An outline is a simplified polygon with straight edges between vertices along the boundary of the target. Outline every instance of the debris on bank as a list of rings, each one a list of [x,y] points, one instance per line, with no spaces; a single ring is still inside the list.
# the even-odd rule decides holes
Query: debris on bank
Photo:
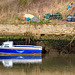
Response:
[[[57,12],[53,14],[51,13],[52,14],[48,13],[43,16],[44,19],[51,19],[49,20],[54,19],[62,20],[63,18],[61,14],[57,11]]]
[[[31,22],[40,22],[39,18],[35,16],[31,19]]]
[[[70,3],[67,8],[68,11],[71,7]]]
[[[36,17],[35,15],[28,13],[23,13],[25,12],[17,14],[21,16],[17,16],[21,19],[20,20],[22,19],[22,21],[27,21],[35,23],[39,22],[40,23],[46,23],[44,22],[40,22],[43,21],[47,20],[47,24],[48,22],[48,21],[53,19],[53,20],[57,19],[58,20],[63,20],[63,16],[64,16],[66,15],[61,16],[63,15],[58,11],[54,12],[56,13],[48,13],[44,14],[42,19],[40,21],[40,18],[37,18],[40,16]],[[67,4],[69,5],[65,8],[67,9],[66,12],[67,10],[66,14],[69,16],[66,16],[66,20],[69,22],[75,22],[75,4],[73,3],[69,3],[71,4]],[[68,11],[68,15],[67,13]],[[41,12],[40,13],[41,15]],[[49,23],[50,23],[50,22],[49,21]]]
[[[35,22],[39,22],[40,21],[39,18],[31,14],[21,14],[21,17],[23,21],[28,21]]]
[[[67,17],[67,21],[70,22],[75,22],[75,13],[71,15],[68,15]]]

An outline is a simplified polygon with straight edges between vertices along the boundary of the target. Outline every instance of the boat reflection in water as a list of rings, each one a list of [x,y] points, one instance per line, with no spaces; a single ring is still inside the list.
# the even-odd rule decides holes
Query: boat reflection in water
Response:
[[[19,55],[11,56],[12,55],[7,56],[9,55],[3,56],[4,55],[0,56],[0,62],[2,62],[4,67],[13,67],[13,64],[16,63],[22,63],[20,64],[24,63],[22,64],[27,63],[41,63],[42,61],[42,56],[40,55]]]

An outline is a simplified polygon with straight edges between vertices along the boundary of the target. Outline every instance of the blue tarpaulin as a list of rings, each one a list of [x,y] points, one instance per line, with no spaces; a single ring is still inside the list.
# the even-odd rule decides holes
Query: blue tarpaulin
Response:
[[[24,20],[29,21],[30,19],[30,17],[28,17]]]
[[[70,22],[72,21],[72,16],[68,15],[67,17],[67,21]]]
[[[71,9],[71,7],[70,3],[67,8],[67,11],[70,7]]]
[[[75,22],[75,17],[72,17],[72,22]]]
[[[39,22],[40,21],[39,18],[38,19],[35,15],[31,20],[33,22]]]

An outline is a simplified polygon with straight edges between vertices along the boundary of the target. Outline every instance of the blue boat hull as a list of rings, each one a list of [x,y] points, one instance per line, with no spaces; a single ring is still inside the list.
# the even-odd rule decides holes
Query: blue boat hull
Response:
[[[8,48],[0,48],[0,53],[5,53],[18,54],[42,54],[42,50],[32,49],[14,49],[10,48],[12,49]]]

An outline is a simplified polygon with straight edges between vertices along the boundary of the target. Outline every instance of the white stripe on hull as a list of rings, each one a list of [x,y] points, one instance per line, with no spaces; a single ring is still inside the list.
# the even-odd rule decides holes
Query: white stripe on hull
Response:
[[[0,47],[0,48],[5,49],[23,49],[34,50],[42,50],[42,48],[26,48],[22,47],[24,48],[20,47],[22,48],[18,47],[8,47],[10,48],[6,47]]]

